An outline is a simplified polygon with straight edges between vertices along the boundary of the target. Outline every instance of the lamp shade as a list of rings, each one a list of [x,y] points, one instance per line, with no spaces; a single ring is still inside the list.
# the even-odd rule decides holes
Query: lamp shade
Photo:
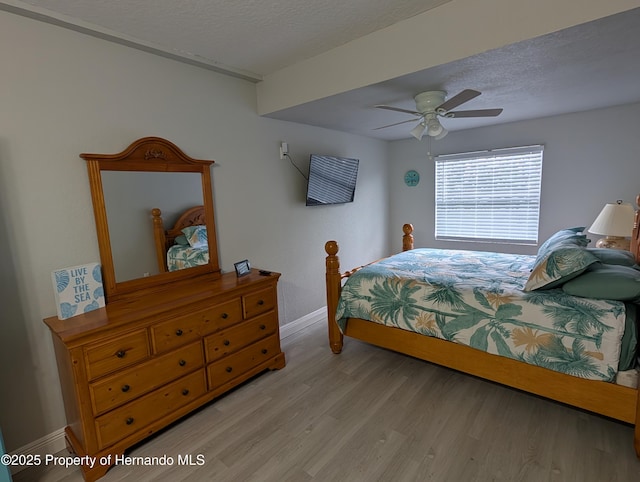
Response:
[[[435,140],[439,140],[445,137],[448,133],[448,132],[443,126],[441,133],[434,137]]]
[[[631,237],[634,220],[634,210],[631,204],[618,201],[615,203],[607,203],[594,222],[588,230],[591,233],[609,236],[624,237]]]
[[[413,128],[410,132],[412,136],[419,140],[421,140],[423,136],[426,131],[426,127],[424,123],[425,122],[421,122]]]
[[[429,136],[434,137],[439,136],[444,130],[443,126],[442,126],[436,118],[431,118],[427,123],[427,132]]]

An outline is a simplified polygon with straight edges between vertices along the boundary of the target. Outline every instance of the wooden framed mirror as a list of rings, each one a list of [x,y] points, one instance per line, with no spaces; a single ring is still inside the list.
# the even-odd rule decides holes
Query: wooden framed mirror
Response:
[[[170,141],[156,137],[146,137],[136,141],[119,154],[81,154],[87,165],[103,274],[103,281],[107,302],[114,301],[130,293],[170,282],[206,274],[220,275],[211,178],[211,168],[214,160],[199,160],[191,158]],[[158,234],[164,234],[163,221],[172,233],[178,225],[172,219],[181,220],[184,212],[199,210],[200,216],[190,218],[204,224],[205,239],[201,241],[200,247],[207,250],[208,256],[197,264],[171,271],[164,269],[158,259],[162,256],[159,251]]]

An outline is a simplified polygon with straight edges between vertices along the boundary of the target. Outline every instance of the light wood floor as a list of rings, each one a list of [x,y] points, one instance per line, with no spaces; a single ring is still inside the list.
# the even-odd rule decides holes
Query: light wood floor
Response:
[[[455,481],[581,481],[640,481],[640,463],[633,450],[633,430],[629,426],[348,339],[341,356],[330,353],[324,323],[319,323],[283,341],[288,365],[281,371],[267,372],[138,446],[128,456],[156,456],[203,455],[204,466],[114,466],[101,481],[252,481],[259,482],[350,481]],[[49,467],[19,472],[13,481],[82,481],[80,470]]]

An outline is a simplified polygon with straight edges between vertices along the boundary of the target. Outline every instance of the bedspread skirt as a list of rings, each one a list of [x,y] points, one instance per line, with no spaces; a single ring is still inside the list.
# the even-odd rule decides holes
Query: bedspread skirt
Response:
[[[350,316],[459,343],[481,350],[586,379],[613,381],[617,372],[625,323],[626,308],[624,302],[581,298],[565,294],[561,289],[527,292],[522,291],[536,256],[455,250],[415,249],[391,257],[363,268],[349,277],[342,289],[335,319],[343,331]]]

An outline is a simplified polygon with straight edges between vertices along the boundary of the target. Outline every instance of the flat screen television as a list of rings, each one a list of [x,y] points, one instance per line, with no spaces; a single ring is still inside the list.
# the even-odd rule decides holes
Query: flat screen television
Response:
[[[353,202],[355,191],[359,160],[332,156],[327,156],[312,154],[310,158],[306,202],[306,206],[341,204]]]

